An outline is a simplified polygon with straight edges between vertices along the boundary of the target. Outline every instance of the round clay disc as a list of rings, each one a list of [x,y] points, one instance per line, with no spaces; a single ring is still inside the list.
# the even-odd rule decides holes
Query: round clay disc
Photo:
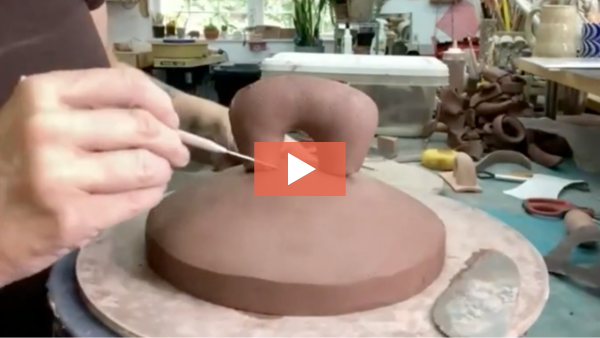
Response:
[[[443,268],[445,253],[445,227],[434,212],[408,194],[373,178],[358,174],[346,178],[346,195],[317,197],[303,196],[266,197],[254,196],[254,176],[237,166],[204,180],[195,182],[167,197],[149,213],[146,238],[148,264],[158,274],[180,290],[219,305],[261,314],[309,316],[328,316],[367,310],[400,302],[419,293],[435,280]]]
[[[445,266],[439,278],[421,293],[403,302],[369,311],[337,316],[315,317],[288,317],[262,316],[215,305],[179,291],[152,272],[146,264],[144,235],[147,214],[146,213],[104,232],[80,251],[77,261],[76,272],[81,293],[89,308],[100,321],[123,336],[164,337],[200,337],[204,336],[235,337],[399,337],[445,337],[431,320],[432,307],[436,300],[448,287],[452,280],[465,266],[465,262],[473,253],[482,249],[496,250],[504,253],[517,264],[521,278],[517,304],[511,324],[511,337],[521,337],[538,318],[548,298],[549,290],[549,278],[543,258],[527,239],[506,224],[480,210],[442,196],[416,193],[412,195],[433,210],[444,221],[447,232],[447,250]]]

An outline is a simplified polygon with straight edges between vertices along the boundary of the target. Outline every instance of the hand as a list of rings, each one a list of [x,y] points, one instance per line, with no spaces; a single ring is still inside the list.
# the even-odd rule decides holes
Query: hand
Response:
[[[0,286],[43,270],[74,248],[84,245],[102,230],[131,218],[157,204],[161,199],[172,172],[172,168],[187,165],[189,153],[178,137],[176,130],[179,122],[169,97],[140,72],[133,69],[95,69],[81,71],[55,72],[32,76],[20,82],[7,102],[0,110],[0,271]]]
[[[210,139],[226,147],[231,150],[237,150],[231,129],[228,112],[228,108],[207,100],[197,97],[182,93],[179,93],[174,100],[176,108],[182,119],[182,129]],[[239,159],[227,155],[210,153],[200,149],[190,148],[192,158],[195,162],[212,164],[215,171],[219,171],[235,165],[240,164]]]

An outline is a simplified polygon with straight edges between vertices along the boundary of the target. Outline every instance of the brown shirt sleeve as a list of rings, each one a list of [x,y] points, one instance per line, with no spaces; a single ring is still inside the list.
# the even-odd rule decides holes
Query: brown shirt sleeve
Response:
[[[103,4],[105,3],[105,0],[85,0],[90,11],[94,10],[98,8]]]

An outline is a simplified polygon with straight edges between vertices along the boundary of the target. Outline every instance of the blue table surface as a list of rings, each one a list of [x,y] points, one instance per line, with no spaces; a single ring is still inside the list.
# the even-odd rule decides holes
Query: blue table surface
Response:
[[[567,279],[550,276],[550,296],[546,306],[539,319],[527,333],[528,337],[600,337],[600,290],[593,291],[579,287]],[[484,192],[477,194],[459,194],[454,192],[446,186],[442,194],[483,210],[506,223],[523,234],[539,251],[543,255],[549,252],[564,236],[564,229],[563,222],[557,219],[534,217],[525,213],[522,208],[522,201],[503,193],[503,191],[517,186],[520,183],[503,182],[492,180],[479,180]],[[592,192],[585,192],[566,188],[559,197],[579,205],[591,207],[600,212],[600,175],[592,175],[584,173],[577,169],[574,164],[568,162],[563,164],[556,170],[551,170],[534,165],[534,172],[558,176],[570,179],[584,179],[590,186]],[[579,249],[573,255],[573,262],[582,263],[591,263],[597,261],[600,257],[600,251]],[[488,170],[498,173],[507,173],[516,169],[524,170],[510,165],[496,165]]]

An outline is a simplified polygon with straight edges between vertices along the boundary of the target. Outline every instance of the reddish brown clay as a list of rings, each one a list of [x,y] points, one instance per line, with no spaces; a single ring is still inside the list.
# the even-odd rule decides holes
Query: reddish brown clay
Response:
[[[371,309],[399,302],[418,294],[438,277],[444,265],[446,236],[443,224],[433,211],[405,193],[379,181],[356,172],[362,164],[377,124],[377,108],[370,98],[355,89],[332,81],[302,76],[284,76],[264,79],[243,90],[235,97],[230,113],[234,136],[242,153],[252,155],[254,141],[282,141],[284,133],[297,128],[307,132],[314,141],[347,141],[346,197],[254,197],[254,173],[239,167],[231,168],[199,182],[195,182],[166,198],[149,213],[146,234],[146,253],[149,266],[160,276],[181,290],[202,299],[219,305],[261,314],[310,316],[333,315]],[[317,170],[314,174],[328,176],[326,171]],[[319,156],[317,147],[319,166],[324,159]]]
[[[447,144],[450,148],[467,153],[477,161],[486,153],[498,150],[515,150],[523,153],[536,162],[544,166],[553,167],[560,163],[562,159],[560,154],[565,154],[564,148],[565,142],[563,138],[554,134],[551,141],[545,138],[542,147],[542,140],[531,136],[538,133],[526,129],[516,117],[529,115],[531,110],[524,96],[524,90],[526,82],[522,77],[510,74],[500,69],[491,67],[483,70],[482,74],[487,83],[476,86],[460,94],[449,87],[442,89],[439,96],[440,100],[436,120],[428,125],[425,129],[424,136],[428,136],[435,131],[447,133]]]

